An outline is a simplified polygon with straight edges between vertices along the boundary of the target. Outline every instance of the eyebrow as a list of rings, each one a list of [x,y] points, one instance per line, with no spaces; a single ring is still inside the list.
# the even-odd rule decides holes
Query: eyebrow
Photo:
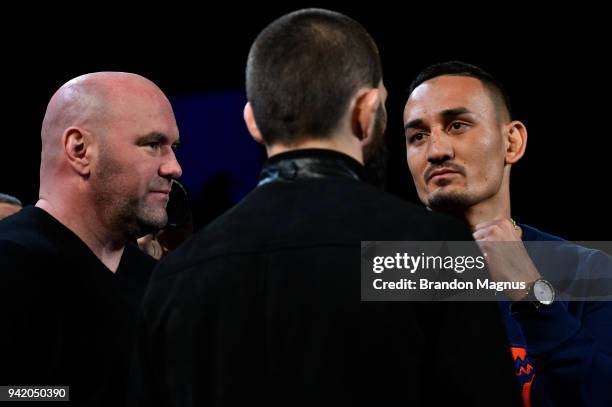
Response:
[[[441,112],[439,115],[444,118],[449,118],[458,116],[464,114],[471,114],[471,111],[464,107],[459,107],[457,108],[447,109]]]
[[[155,142],[162,143],[168,143],[169,138],[166,134],[159,132],[152,132],[137,138],[137,144],[142,145]],[[181,142],[178,138],[173,145],[177,145]]]
[[[423,123],[423,120],[421,119],[416,119],[409,121],[405,126],[405,130],[407,130],[413,128],[418,128],[422,127]]]
[[[456,107],[458,108],[446,109],[439,113],[442,118],[447,119],[455,117],[464,114],[472,114],[471,111],[464,107]],[[405,126],[405,130],[411,129],[418,128],[422,127],[424,122],[422,119],[417,118],[408,122]]]

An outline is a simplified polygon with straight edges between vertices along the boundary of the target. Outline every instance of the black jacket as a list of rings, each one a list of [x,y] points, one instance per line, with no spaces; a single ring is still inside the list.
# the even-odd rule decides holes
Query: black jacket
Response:
[[[137,390],[163,405],[182,406],[319,406],[390,405],[393,400],[405,405],[432,405],[450,401],[467,405],[514,405],[518,395],[506,343],[496,304],[360,302],[360,241],[365,240],[470,240],[470,233],[456,220],[431,213],[385,193],[361,181],[363,167],[348,156],[328,150],[300,150],[274,156],[265,164],[259,186],[237,205],[172,254],[153,273],[144,303]]]

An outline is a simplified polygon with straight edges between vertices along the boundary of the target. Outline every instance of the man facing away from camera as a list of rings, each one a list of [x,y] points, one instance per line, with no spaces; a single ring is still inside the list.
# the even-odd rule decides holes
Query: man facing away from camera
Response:
[[[265,145],[269,157],[262,170],[258,185],[244,200],[166,258],[153,274],[144,302],[144,317],[140,345],[142,388],[146,406],[151,402],[169,406],[234,406],[258,403],[279,406],[318,406],[389,405],[398,401],[406,405],[432,405],[452,400],[467,405],[514,405],[518,397],[497,304],[427,303],[360,302],[360,249],[362,240],[472,240],[468,229],[452,218],[430,213],[389,195],[364,182],[364,164],[379,151],[386,123],[385,90],[377,46],[362,26],[345,15],[321,9],[306,9],[287,14],[268,25],[257,37],[250,50],[246,72],[248,102],[243,113],[252,138]]]

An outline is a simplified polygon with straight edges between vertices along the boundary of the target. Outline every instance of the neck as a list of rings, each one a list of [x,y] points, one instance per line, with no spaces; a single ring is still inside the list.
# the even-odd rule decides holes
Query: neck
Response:
[[[511,216],[510,201],[500,196],[495,196],[488,200],[479,203],[470,207],[464,211],[463,216],[467,222],[472,228],[481,223],[502,219],[509,219]]]
[[[498,192],[489,198],[468,208],[461,214],[472,230],[479,224],[504,219],[511,219],[511,206],[509,188],[509,183],[504,182]]]
[[[99,214],[96,214],[93,205],[74,205],[54,199],[42,193],[35,207],[43,209],[79,237],[105,266],[114,273],[117,271],[127,240],[123,237],[112,233],[100,220]]]
[[[306,149],[326,149],[336,151],[348,155],[363,165],[363,153],[360,146],[347,142],[342,141],[341,137],[332,136],[325,139],[312,139],[288,146],[289,145],[279,144],[267,145],[266,148],[268,157],[295,150]]]

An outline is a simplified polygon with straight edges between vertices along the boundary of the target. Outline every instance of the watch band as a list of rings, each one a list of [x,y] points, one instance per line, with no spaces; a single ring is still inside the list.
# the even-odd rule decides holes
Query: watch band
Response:
[[[553,298],[550,302],[554,301],[554,288],[551,283],[541,278],[530,284],[528,289],[527,294],[522,300],[516,301],[511,304],[511,313],[513,314],[523,312],[530,312],[536,311],[541,308],[550,305],[537,299],[534,290],[536,283],[541,282],[545,283],[553,292]]]

